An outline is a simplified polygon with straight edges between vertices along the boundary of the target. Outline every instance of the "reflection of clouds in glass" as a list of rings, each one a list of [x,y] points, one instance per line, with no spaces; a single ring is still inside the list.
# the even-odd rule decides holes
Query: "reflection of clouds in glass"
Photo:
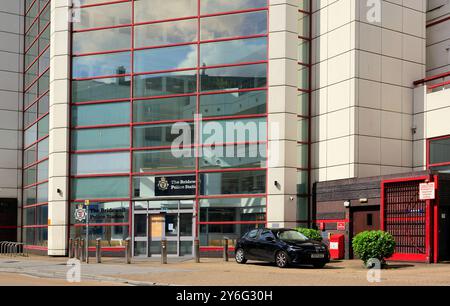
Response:
[[[116,25],[127,24],[131,24],[131,2],[123,2],[125,3],[120,3],[108,5],[90,7],[81,9],[81,22],[74,22],[74,29],[82,29]]]
[[[201,0],[201,14],[209,14],[211,13],[222,12],[240,10],[252,8],[258,8],[267,6],[267,0],[237,0],[239,1],[233,0]]]
[[[202,70],[207,76],[212,77],[245,77],[243,78],[250,77],[266,77],[266,64],[258,64],[256,65],[250,65],[231,67],[222,68],[206,69]]]
[[[264,10],[263,12],[256,12],[219,16],[204,18],[201,19],[201,40],[208,40],[226,37],[241,36],[245,36],[259,34],[265,34],[267,31],[267,14]]]
[[[135,0],[135,22],[141,22],[167,19],[184,17],[193,16],[197,16],[197,0]]]
[[[135,72],[145,72],[176,69],[187,68],[195,68],[197,63],[197,46],[187,45],[189,46],[182,46],[144,50],[135,52]]]
[[[135,29],[135,45],[137,48],[141,47],[180,43],[197,41],[197,19],[192,19],[190,20],[185,20],[174,22],[165,22],[161,23],[138,26]]]
[[[129,51],[124,53],[117,53],[100,55],[77,57],[73,59],[73,78],[80,78],[98,76],[103,76],[119,74],[123,74],[130,73],[130,55]]]
[[[131,35],[131,28],[128,27],[124,28],[108,29],[104,30],[75,33],[73,35],[73,53],[80,53],[97,52],[111,50],[126,49],[130,49]]]
[[[267,51],[266,38],[258,38],[254,39],[250,39],[211,43],[201,45],[201,64],[207,66],[223,64],[230,64],[242,62],[249,62],[263,60],[267,59]]]

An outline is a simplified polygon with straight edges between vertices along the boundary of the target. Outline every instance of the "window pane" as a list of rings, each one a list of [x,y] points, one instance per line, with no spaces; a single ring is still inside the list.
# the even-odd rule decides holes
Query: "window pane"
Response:
[[[169,120],[192,119],[196,111],[196,96],[187,96],[185,97],[180,97],[160,99],[156,99],[137,101],[133,102],[134,115],[133,120],[136,122],[149,122],[163,120]]]
[[[307,195],[308,193],[308,171],[298,171],[297,174],[297,194],[302,195]]]
[[[131,27],[125,27],[123,28],[115,28],[102,30],[83,32],[77,33],[73,33],[73,45],[72,50],[74,54],[97,52],[112,50],[130,49],[131,45]]]
[[[27,127],[32,123],[36,121],[37,117],[37,104],[34,105],[26,110],[24,114],[24,126]]]
[[[49,168],[48,170],[49,163],[48,165],[48,160],[47,160],[38,164],[37,169],[37,182],[41,182],[48,179],[48,174]]]
[[[124,124],[130,122],[130,103],[127,102],[123,103],[110,103],[94,104],[74,106],[72,108],[72,126],[87,126],[109,124]]]
[[[208,13],[208,14],[212,13],[232,11],[249,9],[267,7],[267,0],[243,0],[235,1],[213,0],[201,0],[201,13],[204,14]]]
[[[202,65],[209,66],[217,65],[259,61],[267,59],[267,39],[265,38],[246,39],[202,44],[200,54],[201,56],[200,61]]]
[[[199,213],[200,222],[214,222],[237,221],[265,221],[266,217],[266,198],[238,198],[236,199],[202,199],[199,204],[200,208],[200,215]]]
[[[72,154],[72,163],[71,165],[72,169],[71,173],[75,175],[92,174],[122,173],[128,173],[130,169],[130,152],[120,153],[79,154]]]
[[[90,7],[80,9],[80,21],[72,23],[74,30],[103,27],[119,25],[130,24],[131,22],[131,2],[125,2],[123,3],[111,4],[107,5]]]
[[[135,28],[135,35],[134,39],[136,48],[163,45],[175,44],[189,42],[193,42],[197,40],[197,19],[192,19],[188,20],[185,20],[152,24],[137,26]]]
[[[129,181],[128,177],[104,177],[100,178],[82,178],[72,179],[72,199],[96,199],[121,198],[125,198],[129,196]]]
[[[26,147],[37,140],[37,123],[33,125],[26,130],[24,136],[24,146]]]
[[[202,125],[203,134],[202,136],[203,144],[207,144],[211,145],[221,143],[231,143],[238,142],[240,143],[254,141],[267,141],[267,122],[266,118],[255,118],[253,119],[238,119],[232,120],[210,121],[203,121],[203,127]]]
[[[196,86],[197,82],[196,77],[196,71],[184,71],[182,72],[175,72],[160,74],[155,74],[139,76],[135,77],[134,81],[134,97],[145,97],[192,93],[196,92]]]
[[[90,223],[102,224],[107,223],[124,223],[128,222],[129,218],[129,209],[130,201],[123,201],[121,202],[91,202],[89,208],[89,219]],[[71,203],[71,224],[84,223],[84,221],[79,221],[75,219],[75,211],[80,203]]]
[[[124,148],[129,148],[130,144],[130,133],[128,127],[120,127],[118,128],[109,128],[91,129],[87,129],[77,130],[73,131],[72,146],[72,150],[92,150],[101,149]]]
[[[181,46],[165,48],[148,49],[146,50],[136,51],[134,57],[134,66],[135,72],[148,72],[155,71],[172,70],[186,68],[194,68],[197,64],[197,46],[187,45],[189,46]]]
[[[231,245],[235,245],[238,239],[242,237],[245,233],[251,230],[256,228],[260,228],[264,227],[264,224],[215,224],[213,225],[200,225],[200,229],[199,236],[201,246],[206,246],[223,247],[223,240],[226,236],[230,240],[229,242]]]
[[[251,92],[243,92],[207,95],[200,96],[200,111],[204,118],[205,117],[231,116],[240,115],[261,114],[266,113],[266,107],[267,95],[266,91],[253,91]]]
[[[38,143],[38,160],[40,160],[48,156],[49,154],[49,138],[46,138]]]
[[[182,135],[188,140],[190,140],[192,145],[194,138],[194,128],[193,124],[182,123],[182,125],[180,125],[181,129],[177,129],[175,125],[172,133],[173,124],[158,125],[146,126],[140,126],[134,127],[133,140],[133,147],[137,148],[141,147],[164,146],[171,146],[174,144],[174,140],[178,138]]]
[[[24,186],[28,186],[32,184],[36,183],[36,165],[25,170],[24,171],[23,176],[24,174]]]
[[[141,22],[159,20],[178,18],[192,16],[197,16],[197,0],[169,0],[171,1],[163,0],[134,0],[135,6],[135,22]]]
[[[308,198],[306,197],[297,197],[297,220],[300,221],[307,221],[308,219]]]
[[[430,164],[434,164],[441,163],[450,162],[450,138],[446,138],[448,139],[434,140],[430,141]]]
[[[199,167],[202,169],[214,169],[237,168],[258,168],[266,166],[266,144],[262,144],[260,145],[247,145],[225,146],[206,147],[202,148],[203,152]]]
[[[48,205],[43,205],[36,207],[36,225],[47,225],[48,223]]]
[[[89,246],[96,246],[96,239],[99,238],[101,239],[101,247],[123,247],[124,241],[129,235],[128,226],[89,226]],[[79,238],[85,239],[86,235],[86,226],[72,226],[70,230],[70,235],[72,239]]]
[[[114,53],[89,56],[73,57],[73,78],[87,78],[92,77],[127,74],[131,73],[130,65],[131,61],[130,52],[123,52],[119,53]]]
[[[211,173],[205,173],[200,175],[201,179],[201,195],[210,195],[233,194],[261,194],[266,192],[266,171],[243,171],[241,172]]]
[[[151,198],[155,197],[155,184],[156,176],[140,176],[133,178],[133,197],[142,199]],[[153,210],[170,209],[178,209],[178,201],[171,201],[157,202],[153,201],[149,202],[150,206],[149,209]],[[193,178],[195,178],[195,174],[190,174],[186,175],[176,175],[175,179],[180,180],[192,181]],[[192,189],[186,191],[185,195],[194,196],[196,191]],[[186,203],[186,206],[180,208],[192,209],[192,201],[187,201],[190,203]],[[171,176],[173,179],[174,177],[172,174]]]
[[[49,115],[46,116],[38,121],[38,139],[39,139],[48,135],[49,133]]]
[[[201,91],[226,90],[233,90],[265,87],[267,78],[266,64],[259,64],[257,65],[251,65],[232,67],[208,69],[202,69],[201,80]]]
[[[173,152],[170,150],[139,151],[133,153],[133,173],[144,172],[154,172],[195,170],[195,164],[194,151],[191,149],[187,149],[183,150],[177,150]]]
[[[44,183],[37,186],[37,197],[36,199],[37,203],[43,203],[48,202],[48,183]]]
[[[130,77],[119,77],[117,78],[113,78],[99,79],[83,81],[72,81],[72,96],[73,102],[82,102],[87,101],[106,100],[128,98],[130,97]]]
[[[255,12],[238,14],[218,16],[203,18],[201,20],[201,40],[210,40],[229,37],[248,36],[252,35],[265,34],[267,33],[267,12],[263,11],[264,12]],[[237,2],[239,1],[227,1],[228,3]]]
[[[37,189],[36,186],[35,186],[23,190],[24,195],[23,198],[24,201],[24,205],[29,205],[36,204]]]
[[[26,166],[36,161],[36,145],[35,145],[24,151],[24,166]]]

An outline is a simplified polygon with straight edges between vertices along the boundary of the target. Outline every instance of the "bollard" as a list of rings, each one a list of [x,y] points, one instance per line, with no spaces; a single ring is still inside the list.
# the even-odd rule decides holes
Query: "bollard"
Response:
[[[131,264],[131,240],[129,236],[125,241],[125,254],[126,264]]]
[[[101,263],[101,238],[97,238],[96,241],[96,261],[97,263]]]
[[[69,240],[68,252],[69,250],[69,258],[74,258],[73,245],[73,240],[71,237]]]
[[[80,259],[79,248],[79,238],[77,238],[75,239],[74,248],[74,252],[75,258],[79,260]]]
[[[82,239],[80,240],[79,251],[81,255],[81,261],[84,262],[86,258],[85,249],[85,241],[86,240]]]
[[[223,257],[224,262],[225,261],[229,261],[228,248],[228,244],[229,240],[228,239],[224,239]]]
[[[168,240],[165,239],[161,240],[161,264],[167,264],[167,241]]]
[[[198,239],[195,239],[194,242],[194,255],[195,261],[196,263],[200,263],[200,243]]]

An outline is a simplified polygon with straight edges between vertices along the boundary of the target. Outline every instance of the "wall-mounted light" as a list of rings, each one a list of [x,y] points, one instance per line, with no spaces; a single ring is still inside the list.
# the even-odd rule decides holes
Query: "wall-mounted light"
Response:
[[[274,183],[275,187],[280,188],[281,187],[278,181],[274,181]]]
[[[61,197],[62,195],[62,190],[58,188],[57,191],[57,192]]]
[[[361,203],[368,203],[368,199],[366,198],[360,198],[359,201]]]
[[[351,205],[351,201],[345,201],[344,203],[344,207],[347,208],[349,208]]]

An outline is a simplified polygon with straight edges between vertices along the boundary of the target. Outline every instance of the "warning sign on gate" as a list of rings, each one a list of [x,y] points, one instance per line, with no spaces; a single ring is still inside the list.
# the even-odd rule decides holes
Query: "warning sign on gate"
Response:
[[[419,196],[420,200],[434,200],[435,198],[435,183],[421,183],[419,187]]]

